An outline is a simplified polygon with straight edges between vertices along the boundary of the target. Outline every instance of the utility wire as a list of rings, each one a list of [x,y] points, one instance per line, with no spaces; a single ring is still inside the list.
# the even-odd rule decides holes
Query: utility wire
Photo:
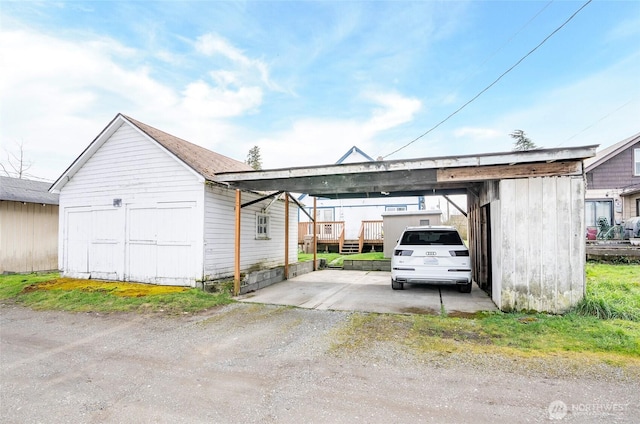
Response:
[[[593,1],[592,0],[588,0],[566,20],[557,28],[545,38],[537,45],[491,83],[472,98],[442,120],[425,132],[404,145],[383,157],[385,159],[404,149],[436,129],[458,113],[492,87],[515,68],[529,56],[533,53],[568,23],[581,11],[589,4]]]
[[[502,50],[519,34],[552,4],[554,0],[550,0],[532,17],[523,25],[512,35],[499,47],[489,55],[477,66],[475,72],[471,73],[467,75],[453,92],[452,94],[459,90],[470,78],[477,74],[482,67],[494,57]]]
[[[616,112],[625,107],[637,99],[630,99],[630,100],[620,106],[614,110],[603,116],[601,118],[584,128],[580,131],[572,136],[568,138],[555,147],[559,147],[578,136],[607,118]]]

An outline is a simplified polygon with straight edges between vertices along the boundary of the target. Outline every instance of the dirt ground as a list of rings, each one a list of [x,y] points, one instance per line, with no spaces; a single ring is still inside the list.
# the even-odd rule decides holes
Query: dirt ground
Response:
[[[617,368],[605,366],[586,372],[557,372],[567,364],[543,363],[530,368],[503,358],[474,359],[440,354],[417,356],[391,341],[351,350],[336,348],[335,336],[348,321],[349,313],[246,304],[234,304],[196,315],[173,317],[158,315],[39,312],[13,305],[0,305],[0,421],[7,423],[179,422],[190,423],[446,423],[547,422],[553,419],[563,422],[640,422],[640,381]]]

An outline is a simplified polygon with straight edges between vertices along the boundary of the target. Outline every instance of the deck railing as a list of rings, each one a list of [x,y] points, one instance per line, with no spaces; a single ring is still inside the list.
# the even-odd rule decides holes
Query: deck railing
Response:
[[[318,241],[326,243],[332,242],[342,244],[344,241],[344,221],[320,221],[316,223],[316,233]],[[313,235],[313,223],[309,222],[298,222],[298,239],[299,243],[304,243],[304,235]]]
[[[319,221],[316,225],[316,231],[318,242],[323,243],[338,244],[341,252],[345,241],[345,221]],[[383,220],[375,221],[362,221],[358,236],[359,246],[361,252],[364,244],[375,243],[381,243],[383,240]],[[313,234],[312,229],[314,225],[310,222],[298,222],[298,243],[303,245],[305,236]]]
[[[362,251],[363,247],[365,243],[372,243],[379,242],[383,241],[383,220],[376,220],[374,221],[362,221],[359,233],[359,251]]]

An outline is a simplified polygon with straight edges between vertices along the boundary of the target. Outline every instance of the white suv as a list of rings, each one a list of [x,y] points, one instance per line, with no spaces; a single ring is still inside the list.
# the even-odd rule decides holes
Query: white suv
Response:
[[[391,265],[391,285],[394,290],[403,290],[404,283],[413,284],[455,284],[461,293],[470,293],[472,286],[469,252],[455,227],[435,226],[422,226],[418,227],[406,227],[394,250]]]

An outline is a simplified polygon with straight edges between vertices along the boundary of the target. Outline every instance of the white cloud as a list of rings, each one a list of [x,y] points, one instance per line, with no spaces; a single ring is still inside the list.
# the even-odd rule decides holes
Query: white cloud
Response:
[[[211,86],[202,81],[197,81],[188,85],[183,93],[183,97],[182,104],[187,111],[194,115],[204,119],[209,118],[225,118],[241,115],[258,107],[262,101],[262,90],[257,87],[242,87],[236,90],[225,89]]]
[[[263,160],[263,166],[267,168],[331,164],[341,157],[348,149],[355,145],[374,158],[381,153],[374,139],[385,131],[411,121],[414,115],[421,107],[420,101],[394,92],[388,93],[368,93],[362,97],[372,100],[371,117],[362,120],[350,119],[302,119],[295,122],[289,129],[267,137],[259,138],[256,144],[260,147]]]
[[[415,114],[420,110],[421,106],[420,100],[413,98],[406,97],[394,92],[389,93],[381,93],[371,94],[367,96],[375,103],[381,106],[373,111],[373,117],[364,124],[365,130],[373,133],[392,128],[412,120]]]
[[[148,67],[137,65],[147,53],[127,47],[112,39],[90,36],[67,40],[23,29],[19,30],[3,28],[0,34],[0,56],[3,62],[0,71],[0,95],[2,99],[0,118],[2,148],[11,149],[15,141],[24,141],[26,151],[34,162],[31,174],[52,180],[59,176],[117,113],[121,112],[180,137],[226,154],[225,149],[219,150],[216,146],[227,146],[229,140],[236,140],[240,130],[224,120],[233,117],[254,112],[262,102],[263,90],[258,84],[266,71],[266,65],[245,60],[237,51],[224,44],[217,46],[228,55],[253,66],[239,74],[229,71],[218,71],[212,75],[213,84],[198,80],[190,82],[182,89],[164,84],[154,77]]]
[[[260,82],[270,89],[278,91],[283,91],[277,84],[271,81],[267,64],[260,60],[250,58],[243,53],[243,51],[234,46],[227,40],[216,34],[208,33],[198,37],[194,44],[196,51],[206,56],[213,57],[217,55],[221,56],[227,59],[232,63],[228,66],[232,69],[228,69],[215,72],[222,72],[228,75],[234,73],[233,81],[244,80],[250,81],[254,79],[256,73]]]

